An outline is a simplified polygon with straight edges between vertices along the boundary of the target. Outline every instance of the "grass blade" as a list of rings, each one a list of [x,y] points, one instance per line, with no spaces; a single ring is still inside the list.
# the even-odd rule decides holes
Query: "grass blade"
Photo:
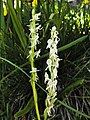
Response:
[[[81,37],[70,43],[59,48],[58,47],[58,52],[64,51],[65,50],[81,42],[87,38],[88,36],[89,35],[84,35],[86,36]],[[39,58],[37,60],[47,57],[49,54],[50,53],[47,53],[43,55]]]
[[[0,57],[0,59],[10,64],[21,71],[23,73],[29,78],[31,77],[21,68],[10,61],[4,58]]]
[[[81,80],[78,80],[64,87],[66,88],[59,93],[63,95],[65,92],[68,92],[74,89],[79,86],[83,85],[85,82],[85,80],[83,79],[79,79]]]
[[[2,31],[5,31],[5,24],[4,17],[3,4],[2,0],[0,0],[0,57],[6,57],[4,56],[5,52],[4,39],[4,32]],[[2,63],[0,63],[0,73],[1,71],[0,76],[0,80],[4,75],[5,69],[5,65]]]
[[[10,76],[12,75],[20,69],[15,68],[17,69],[15,69],[7,75],[3,77],[0,81],[1,83],[5,80]],[[20,65],[20,68],[23,67],[29,63],[27,62],[24,64]]]
[[[63,102],[59,100],[58,101],[59,103],[68,109],[76,113],[89,119],[90,119],[90,116],[83,113],[77,110],[70,106],[69,106]]]
[[[15,118],[20,117],[26,114],[32,109],[33,109],[34,105],[34,101],[32,96],[31,98],[28,102],[24,109],[20,110],[16,113],[14,115]]]
[[[59,48],[58,49],[59,52],[63,51],[79,43],[86,39],[88,36],[89,35],[85,35],[85,36],[79,38],[72,42],[71,42],[68,44]]]
[[[8,5],[10,12],[10,13],[14,27],[19,38],[22,46],[25,51],[26,45],[27,47],[26,37],[24,31],[24,30],[20,21],[17,16],[13,7],[12,1],[10,0],[8,0]]]

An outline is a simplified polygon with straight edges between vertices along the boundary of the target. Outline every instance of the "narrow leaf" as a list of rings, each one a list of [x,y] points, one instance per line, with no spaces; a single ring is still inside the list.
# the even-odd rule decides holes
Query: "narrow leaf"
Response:
[[[2,0],[0,0],[0,57],[5,57],[4,53],[5,53],[4,39],[4,32],[3,32],[5,29],[5,24],[4,17],[3,4]],[[5,70],[5,65],[2,63],[0,63],[0,73],[1,71],[0,75],[0,79],[3,78]]]
[[[83,79],[79,79],[81,80],[78,80],[64,87],[66,88],[60,92],[60,95],[66,93],[64,92],[68,92],[78,87],[79,86],[83,85],[85,82],[85,80]]]
[[[25,51],[26,45],[27,47],[26,37],[24,31],[24,30],[20,21],[17,16],[13,7],[12,0],[8,0],[8,5],[10,12],[10,13],[14,27],[19,38],[22,46]]]
[[[21,71],[29,78],[31,77],[21,68],[10,61],[4,58],[0,57],[0,59],[10,64]]]
[[[86,36],[81,37],[70,43],[59,48],[58,47],[58,52],[64,51],[65,50],[81,42],[87,38],[88,36],[89,35],[84,35]],[[39,58],[37,60],[47,57],[49,54],[50,53],[47,53],[43,55]]]
[[[34,101],[32,96],[31,98],[28,102],[24,109],[20,110],[16,113],[14,115],[15,119],[17,117],[20,117],[26,114],[32,109],[34,108]]]
[[[68,109],[69,109],[74,112],[80,115],[90,119],[90,116],[83,113],[77,110],[70,106],[69,106],[63,102],[59,100],[58,101],[59,103]]]

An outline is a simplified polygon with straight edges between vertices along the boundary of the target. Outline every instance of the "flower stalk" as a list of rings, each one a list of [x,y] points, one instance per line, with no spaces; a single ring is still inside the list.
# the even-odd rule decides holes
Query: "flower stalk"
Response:
[[[34,100],[35,107],[38,120],[40,120],[40,116],[39,112],[38,103],[37,90],[36,89],[35,82],[37,82],[38,76],[37,75],[37,71],[38,71],[36,67],[35,69],[34,61],[34,57],[38,57],[40,52],[40,49],[38,53],[38,51],[36,51],[37,45],[39,43],[38,39],[39,37],[38,30],[40,29],[40,25],[36,24],[36,23],[39,19],[39,15],[41,14],[36,14],[35,11],[35,5],[33,5],[32,14],[32,20],[31,18],[29,27],[30,33],[29,38],[30,44],[30,48],[29,55],[27,57],[29,60],[31,65],[31,69],[30,74],[31,72],[31,78],[30,82],[32,87]]]

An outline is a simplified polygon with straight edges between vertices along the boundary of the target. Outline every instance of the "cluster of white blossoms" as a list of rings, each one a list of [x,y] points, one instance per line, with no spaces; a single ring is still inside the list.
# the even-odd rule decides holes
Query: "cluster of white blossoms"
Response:
[[[41,25],[38,24],[40,23],[35,23],[40,20],[39,15],[40,17],[41,13],[34,14],[34,11],[32,11],[33,15],[32,13],[32,19],[30,21],[30,25],[28,25],[29,27],[30,32],[29,36],[29,40],[31,44],[29,47],[30,48],[31,48],[29,52],[29,55],[26,57],[29,58],[31,56],[32,52],[32,48],[34,48],[36,50],[37,46],[36,48],[37,44],[41,43],[39,41],[39,35],[38,31],[41,30]],[[38,58],[40,55],[40,50],[41,52],[40,48],[38,51],[35,51],[34,56],[34,57]]]
[[[34,8],[32,11],[32,19],[30,21],[30,25],[28,25],[29,27],[30,32],[29,37],[30,44],[29,49],[30,47],[29,54],[27,57],[28,58],[30,58],[31,64],[31,69],[33,69],[29,72],[33,74],[34,73],[36,77],[36,82],[38,77],[37,76],[37,71],[38,71],[40,70],[36,70],[38,69],[34,67],[34,57],[38,58],[40,55],[41,50],[39,49],[37,52],[37,44],[41,43],[39,41],[39,30],[41,30],[41,25],[38,24],[40,23],[36,23],[40,20],[39,15],[40,17],[41,13],[37,13],[36,15]]]
[[[53,110],[54,113],[54,104],[57,98],[56,99],[57,91],[57,69],[59,66],[59,62],[60,60],[57,54],[58,53],[57,46],[58,43],[60,39],[58,37],[58,31],[57,33],[56,28],[54,25],[51,30],[51,38],[47,41],[48,45],[47,44],[47,49],[50,49],[49,55],[49,59],[47,61],[47,66],[46,70],[49,70],[50,74],[49,76],[47,72],[45,72],[45,84],[47,84],[46,91],[47,89],[48,93],[46,100],[46,108],[48,116],[51,116]]]

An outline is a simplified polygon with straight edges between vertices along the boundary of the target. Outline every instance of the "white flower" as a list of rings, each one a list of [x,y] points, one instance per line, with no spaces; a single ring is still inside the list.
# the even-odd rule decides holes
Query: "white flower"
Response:
[[[57,80],[55,79],[52,84],[52,90],[55,92],[57,88],[56,85],[57,87]],[[54,94],[53,93],[53,95],[54,95]]]
[[[48,59],[47,62],[48,67],[46,68],[49,68],[50,72],[51,70],[52,63],[51,59]]]
[[[49,39],[47,42],[48,44],[46,49],[51,47],[53,41],[51,40],[53,39]]]
[[[33,38],[33,45],[37,45],[39,37],[39,34],[37,32],[36,34]]]
[[[56,80],[57,76],[57,70],[56,66],[53,70],[54,77]]]
[[[40,50],[39,48],[39,50],[35,52],[35,54],[36,58],[40,57],[41,48]]]
[[[88,68],[87,69],[89,73],[90,71],[90,69]]]
[[[31,28],[29,29],[31,33],[35,33],[35,29],[33,28]]]
[[[57,49],[50,49],[50,58],[51,56],[55,56],[57,54]],[[55,54],[55,55],[54,55],[54,54]]]
[[[51,110],[53,107],[54,106],[51,106],[47,107],[47,111],[49,118],[51,115]]]
[[[30,21],[35,20],[35,21],[39,21],[40,20],[39,15],[40,17],[41,13],[38,13],[34,15]]]
[[[54,34],[53,34],[55,39],[59,38],[58,37],[57,34],[58,36],[58,32],[56,31],[55,30]]]
[[[46,90],[50,90],[51,92],[52,88],[53,83],[51,79],[50,78],[47,84]]]
[[[32,52],[30,49],[29,54],[27,57],[28,58],[31,56]]]
[[[45,104],[50,105],[50,101],[51,97],[50,95],[47,95],[47,103]]]
[[[55,44],[57,45],[60,40],[61,39],[57,37],[56,39],[55,37]]]
[[[41,30],[41,25],[38,25],[36,28],[37,32],[39,30]]]
[[[36,73],[37,71],[41,71],[36,69],[38,68],[32,68],[32,72],[31,70],[30,73]]]
[[[48,80],[49,82],[49,74],[48,76],[47,72],[45,72],[45,82],[44,80],[45,84]]]
[[[57,96],[57,92],[54,91],[54,93],[51,98],[52,99],[57,99],[56,96]]]
[[[60,67],[59,66],[59,63],[60,59],[58,57],[56,60],[56,68]]]
[[[52,32],[56,31],[56,27],[54,26],[53,25],[51,32]]]
[[[49,93],[53,96],[55,96],[54,93],[56,92],[57,86],[56,88],[57,84],[57,80],[56,79],[54,80],[49,79],[48,83],[47,84],[46,90],[50,90],[51,91],[52,89],[52,93]]]

